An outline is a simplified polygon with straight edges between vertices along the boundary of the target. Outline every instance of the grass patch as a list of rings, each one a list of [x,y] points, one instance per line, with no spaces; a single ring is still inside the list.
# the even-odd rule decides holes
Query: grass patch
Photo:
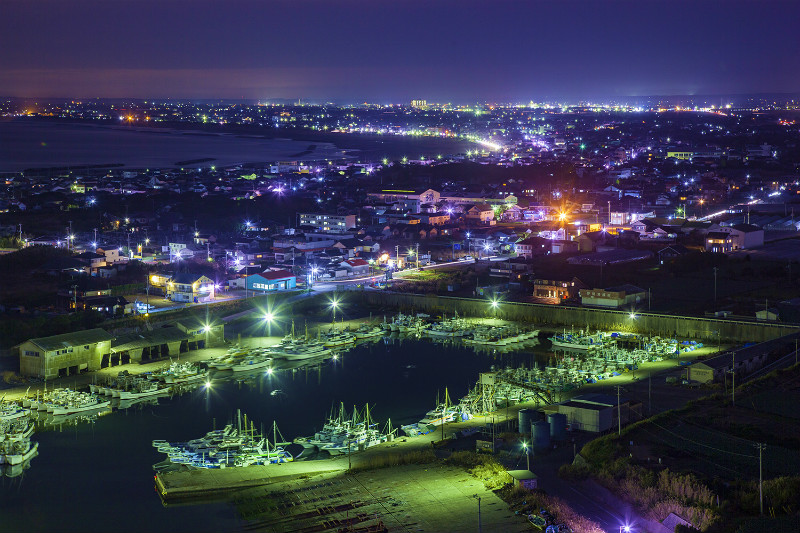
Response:
[[[438,460],[433,450],[428,449],[420,451],[413,451],[405,453],[400,453],[380,454],[372,456],[364,462],[350,469],[351,473],[363,472],[373,470],[390,467],[412,464],[427,464],[435,462]]]
[[[575,533],[604,533],[604,531],[597,523],[585,518],[576,512],[567,504],[563,500],[540,491],[530,491],[518,486],[508,486],[496,493],[509,504],[509,509],[515,512],[526,516],[530,514],[538,515],[540,509],[545,508],[554,518],[556,523],[564,523]]]

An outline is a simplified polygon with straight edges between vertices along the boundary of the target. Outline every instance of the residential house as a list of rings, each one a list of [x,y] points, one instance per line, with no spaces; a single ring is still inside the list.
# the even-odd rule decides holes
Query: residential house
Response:
[[[112,247],[96,247],[96,254],[101,254],[105,256],[105,262],[108,264],[112,264],[127,261],[127,258],[123,255],[120,254],[120,248]]]
[[[501,219],[504,221],[518,221],[523,219],[524,215],[524,209],[517,204],[512,204],[505,208],[501,215]]]
[[[537,256],[550,254],[552,241],[540,237],[532,236],[518,242],[514,243],[514,249],[518,256],[528,259]]]
[[[737,224],[733,226],[720,228],[722,231],[726,231],[730,233],[732,238],[732,250],[745,249],[751,249],[760,247],[764,245],[764,230],[760,227],[748,224]]]
[[[340,263],[340,267],[348,271],[349,275],[357,277],[358,276],[365,276],[369,275],[369,263],[363,259],[357,258],[353,258],[344,261]]]
[[[256,292],[267,292],[279,290],[286,290],[296,288],[296,276],[287,270],[269,270],[267,271],[250,275],[245,278],[246,288]]]
[[[678,257],[689,253],[689,249],[682,245],[678,244],[673,244],[675,245],[668,246],[658,251],[657,253],[660,264],[664,264],[672,261]]]
[[[539,298],[548,298],[562,300],[568,300],[577,299],[579,295],[579,291],[589,287],[576,277],[569,279],[534,279],[533,284],[533,296]]]
[[[187,273],[179,273],[172,277],[166,284],[166,298],[176,302],[193,302],[195,303],[213,301],[215,289],[215,282],[204,275]]]
[[[475,204],[465,208],[465,218],[469,221],[485,224],[490,224],[494,219],[495,212],[491,205],[485,204]]]
[[[87,251],[76,255],[75,258],[79,260],[84,261],[87,265],[87,272],[91,274],[96,273],[97,269],[101,267],[106,265],[106,255]]]
[[[434,226],[440,226],[449,223],[451,216],[447,213],[422,213],[420,214],[411,215],[410,218],[418,220],[422,223],[427,224]]]
[[[592,231],[583,233],[577,239],[579,251],[582,253],[596,252],[599,245],[606,241],[607,234],[603,231]]]
[[[408,190],[393,189],[389,190],[385,190],[375,193],[369,193],[368,198],[391,204],[397,204],[401,206],[412,213],[420,213],[422,209],[422,204],[437,204],[440,200],[440,193],[431,189],[420,189]]]
[[[577,241],[561,240],[551,240],[551,253],[555,254],[564,253],[577,253],[579,248]]]
[[[719,253],[729,253],[733,248],[733,238],[730,233],[722,231],[717,231],[713,232],[709,232],[706,236],[705,243],[705,250],[710,252]]]

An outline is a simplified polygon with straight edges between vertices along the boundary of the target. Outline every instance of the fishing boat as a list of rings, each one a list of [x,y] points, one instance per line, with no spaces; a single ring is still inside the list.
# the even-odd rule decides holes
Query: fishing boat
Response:
[[[444,319],[440,322],[432,325],[426,330],[427,334],[433,337],[462,337],[470,333],[471,331],[469,323],[465,320],[461,318],[460,319],[457,314],[452,319]]]
[[[329,348],[346,346],[355,343],[356,339],[355,335],[346,331],[328,330],[330,331],[320,334],[320,341],[325,348]]]
[[[429,433],[441,425],[458,420],[471,418],[471,415],[466,411],[462,411],[459,405],[455,406],[451,404],[447,388],[445,391],[445,401],[439,402],[437,397],[437,407],[429,411],[416,423],[401,426],[401,430],[408,436],[412,436]]]
[[[603,345],[603,334],[599,333],[592,335],[582,333],[576,334],[564,332],[564,333],[555,335],[549,339],[553,347],[566,348],[577,350],[589,350],[590,347],[597,347]]]
[[[382,430],[378,429],[378,425],[372,420],[368,404],[361,412],[356,407],[350,415],[341,403],[338,414],[329,417],[321,430],[315,433],[313,437],[303,437],[294,439],[294,443],[302,445],[304,449],[314,449],[332,456],[356,453],[392,439],[394,433],[390,426]]]
[[[243,421],[241,414],[238,410],[236,424],[228,424],[222,429],[209,431],[202,437],[185,442],[170,442],[163,440],[155,440],[151,443],[157,450],[167,455],[167,460],[154,466],[157,471],[172,465],[183,465],[189,469],[242,467],[282,463],[292,461],[294,457],[282,447],[288,443],[278,442],[279,431],[274,421],[272,427],[273,439],[271,443],[262,433],[256,431],[254,422],[248,422],[246,414]]]
[[[158,381],[162,381],[168,384],[186,383],[197,382],[206,380],[209,371],[201,369],[197,364],[189,362],[182,363],[180,362],[173,362],[168,366],[150,374],[150,378]]]
[[[32,458],[37,452],[38,446],[38,442],[31,443],[30,439],[34,431],[34,426],[31,422],[30,417],[27,412],[22,416],[10,416],[0,420],[0,464],[5,465],[19,465]],[[10,411],[4,407],[3,412]]]
[[[111,400],[105,400],[95,395],[87,394],[84,396],[71,398],[54,405],[51,411],[48,407],[48,412],[55,416],[75,414],[107,408],[110,406]]]
[[[230,370],[235,373],[240,372],[247,372],[270,366],[273,360],[268,350],[259,350],[243,358],[230,366]]]
[[[371,326],[364,324],[355,330],[353,333],[355,336],[356,340],[360,340],[378,337],[384,334],[383,328],[376,326]]]

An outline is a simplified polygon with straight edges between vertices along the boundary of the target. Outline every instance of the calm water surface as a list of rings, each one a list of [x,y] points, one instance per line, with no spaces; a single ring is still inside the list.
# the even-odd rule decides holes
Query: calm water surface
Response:
[[[39,454],[20,478],[0,478],[0,521],[3,531],[220,531],[237,529],[241,524],[232,507],[225,504],[164,507],[154,489],[152,465],[166,457],[151,446],[151,440],[185,441],[199,436],[232,420],[238,408],[259,426],[270,427],[274,419],[286,440],[312,433],[321,426],[332,407],[343,401],[348,410],[369,403],[373,417],[382,425],[391,417],[393,427],[416,421],[435,404],[437,394],[447,387],[454,402],[476,383],[479,372],[490,370],[491,365],[531,365],[535,356],[541,362],[546,356],[542,347],[497,356],[475,352],[472,348],[430,343],[424,340],[385,340],[351,349],[335,361],[331,359],[315,366],[276,371],[272,376],[260,375],[243,382],[215,379],[211,391],[197,389],[172,398],[160,398],[158,405],[136,406],[84,423],[59,429],[38,429],[32,440],[39,441]]]

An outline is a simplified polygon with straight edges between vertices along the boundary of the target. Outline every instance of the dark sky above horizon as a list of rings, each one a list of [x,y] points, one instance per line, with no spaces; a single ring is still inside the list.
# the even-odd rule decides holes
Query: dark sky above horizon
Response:
[[[403,102],[416,98],[442,102],[565,100],[668,94],[729,94],[800,91],[800,0],[481,0],[83,0],[0,0],[0,95],[46,97],[231,98],[261,99],[282,98],[346,101]]]

